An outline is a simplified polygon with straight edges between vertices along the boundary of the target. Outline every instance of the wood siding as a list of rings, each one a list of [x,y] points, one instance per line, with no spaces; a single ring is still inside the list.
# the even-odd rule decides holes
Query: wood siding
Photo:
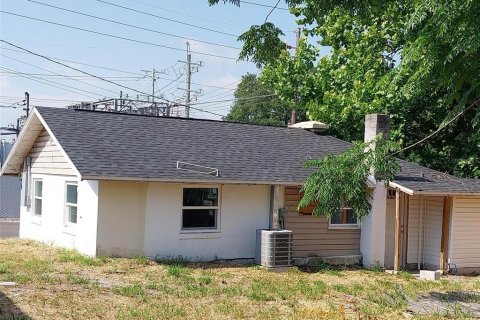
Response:
[[[456,264],[457,268],[480,268],[480,197],[473,198],[465,198],[455,197],[453,201],[450,239],[450,251],[449,255],[452,263]]]
[[[50,137],[47,131],[43,129],[36,140],[29,154],[32,159],[31,172],[38,174],[47,174],[68,175],[75,176],[75,172],[62,153],[59,148]]]
[[[297,209],[300,198],[300,187],[285,187],[285,207],[287,211],[285,219],[285,228],[293,231],[293,257],[323,256],[356,255],[360,255],[360,229],[329,229],[328,224],[328,219],[324,217],[316,217],[309,214],[300,214]],[[312,210],[310,208],[301,212],[307,213]]]

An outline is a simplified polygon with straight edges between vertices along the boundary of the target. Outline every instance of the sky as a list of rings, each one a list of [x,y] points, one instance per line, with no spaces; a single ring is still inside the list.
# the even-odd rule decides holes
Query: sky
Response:
[[[193,62],[203,61],[203,65],[192,77],[192,89],[204,91],[195,98],[196,107],[216,114],[192,110],[191,117],[217,119],[228,113],[232,103],[233,93],[243,74],[260,72],[252,62],[237,62],[239,50],[242,44],[236,38],[252,25],[262,24],[277,0],[251,0],[239,7],[223,3],[210,7],[207,0],[178,0],[174,1],[136,0],[84,0],[80,1],[42,0],[0,0],[0,39],[67,65],[125,86],[129,89],[89,76],[2,42],[0,44],[0,117],[0,126],[7,126],[26,113],[21,106],[25,91],[30,93],[30,105],[62,107],[72,103],[118,97],[120,90],[134,98],[138,93],[130,89],[151,93],[153,80],[143,70],[162,70],[156,83],[156,96],[163,95],[167,100],[183,99],[185,85],[184,66],[179,60],[186,60],[186,42],[190,43]],[[295,45],[295,19],[285,8],[283,0],[277,9],[269,16],[269,20],[281,28],[285,34],[285,42]],[[91,16],[107,19],[115,22],[97,19]],[[70,27],[80,28],[88,31],[77,30]]]

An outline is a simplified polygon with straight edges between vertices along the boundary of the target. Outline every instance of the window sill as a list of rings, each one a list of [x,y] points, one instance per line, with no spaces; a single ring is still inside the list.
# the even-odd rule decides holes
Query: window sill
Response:
[[[180,240],[199,239],[217,239],[221,237],[221,234],[219,230],[205,231],[207,230],[201,231],[196,231],[198,230],[194,231],[181,231],[180,234]]]
[[[76,236],[77,234],[76,230],[76,226],[66,225],[63,228],[63,233],[73,236]]]
[[[42,216],[38,215],[32,214],[30,222],[33,224],[37,225],[41,225],[41,220]]]
[[[329,225],[328,229],[331,230],[358,230],[360,229],[360,225]]]

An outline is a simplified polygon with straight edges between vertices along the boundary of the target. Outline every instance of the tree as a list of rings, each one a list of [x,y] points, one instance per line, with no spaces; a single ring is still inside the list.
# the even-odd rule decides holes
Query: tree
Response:
[[[296,106],[305,109],[310,119],[330,123],[333,135],[352,141],[361,139],[363,128],[360,124],[365,114],[375,112],[388,113],[392,119],[392,130],[391,137],[405,146],[409,146],[451,120],[450,124],[423,143],[402,152],[403,157],[438,170],[466,177],[480,177],[480,109],[477,102],[480,97],[480,32],[478,32],[480,1],[466,0],[438,1],[432,0],[348,1],[285,0],[292,14],[296,15],[298,25],[303,28],[301,44],[293,56],[279,38],[284,33],[268,21],[260,26],[253,26],[239,38],[245,43],[240,55],[240,59],[250,59],[263,68],[261,81],[270,84],[280,98],[287,99],[296,95]],[[331,54],[319,58],[319,50],[321,46],[331,48]],[[223,0],[239,5],[242,0]],[[210,5],[220,0],[209,0]],[[453,118],[461,112],[461,117]]]
[[[276,97],[272,88],[268,85],[261,83],[255,74],[249,74],[243,75],[234,95],[236,100],[232,108],[224,120],[265,125],[286,126],[290,120],[293,103],[283,101]],[[306,116],[302,110],[298,110],[295,117],[299,120],[304,120]]]

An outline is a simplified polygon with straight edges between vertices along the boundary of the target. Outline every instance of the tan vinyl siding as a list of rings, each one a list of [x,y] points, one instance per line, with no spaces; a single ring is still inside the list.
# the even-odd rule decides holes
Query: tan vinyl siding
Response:
[[[450,241],[450,253],[449,255],[452,263],[456,264],[457,268],[480,268],[480,197],[470,198],[465,198],[455,197],[453,201]]]
[[[69,175],[74,176],[75,174],[73,169],[61,152],[59,148],[51,138],[46,130],[43,128],[28,155],[32,158],[31,173],[48,174]]]
[[[321,256],[354,255],[360,255],[360,229],[328,229],[328,220],[324,217],[317,217],[310,215],[299,214],[297,208],[300,197],[299,193],[300,187],[285,187],[285,205],[287,212],[285,219],[285,228],[293,231],[293,257]]]

